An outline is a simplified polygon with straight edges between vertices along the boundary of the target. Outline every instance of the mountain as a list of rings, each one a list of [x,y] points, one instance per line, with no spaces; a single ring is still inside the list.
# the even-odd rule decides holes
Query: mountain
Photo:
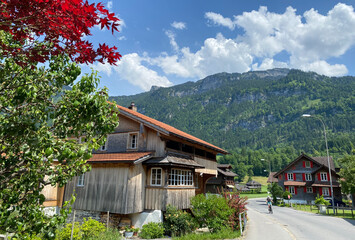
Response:
[[[242,147],[255,150],[262,149],[292,148],[298,152],[303,151],[307,153],[325,153],[323,126],[319,119],[301,118],[304,113],[321,116],[327,127],[327,131],[329,148],[332,154],[339,155],[350,153],[355,141],[354,131],[355,123],[355,77],[329,77],[310,72],[291,69],[274,69],[265,71],[255,71],[244,73],[219,73],[195,82],[189,82],[168,88],[154,87],[148,92],[130,96],[110,97],[120,105],[127,106],[134,101],[140,112],[230,151],[240,151]]]

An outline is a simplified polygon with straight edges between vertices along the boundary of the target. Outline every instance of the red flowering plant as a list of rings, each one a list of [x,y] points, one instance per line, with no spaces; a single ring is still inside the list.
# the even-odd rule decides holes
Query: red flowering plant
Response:
[[[234,210],[233,214],[230,215],[229,219],[229,223],[230,227],[234,230],[239,230],[240,228],[239,215],[241,213],[245,213],[245,218],[247,211],[246,206],[248,197],[240,197],[239,193],[237,192],[226,192],[222,190],[221,194],[226,200],[229,207]]]
[[[114,65],[121,57],[114,46],[110,47],[103,43],[96,48],[92,43],[81,37],[91,34],[90,29],[96,25],[116,32],[119,20],[114,14],[105,9],[101,3],[91,4],[83,0],[0,0],[0,232],[12,233],[14,239],[28,239],[40,233],[42,239],[54,239],[57,227],[65,222],[70,209],[63,207],[60,214],[48,216],[42,211],[45,200],[54,197],[46,187],[62,187],[76,176],[90,170],[90,166],[86,164],[86,160],[91,159],[92,151],[103,145],[108,134],[112,132],[118,123],[118,110],[116,105],[108,102],[108,88],[98,89],[99,78],[95,72],[77,78],[82,73],[78,63],[106,62]],[[75,140],[85,135],[85,142]]]

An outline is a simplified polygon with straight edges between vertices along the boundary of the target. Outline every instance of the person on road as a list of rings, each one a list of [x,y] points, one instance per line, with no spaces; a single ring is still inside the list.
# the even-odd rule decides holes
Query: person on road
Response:
[[[273,213],[272,208],[272,201],[269,195],[266,200],[266,201],[268,208],[269,213]]]

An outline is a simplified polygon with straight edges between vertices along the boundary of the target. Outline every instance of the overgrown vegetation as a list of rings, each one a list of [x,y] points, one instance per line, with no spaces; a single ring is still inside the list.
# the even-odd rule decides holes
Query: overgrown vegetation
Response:
[[[164,219],[165,217],[163,224],[165,231],[166,234],[170,236],[177,236],[186,235],[184,234],[190,233],[197,228],[197,224],[195,220],[191,215],[191,214],[187,212],[182,210],[178,210],[176,207],[169,205],[168,204],[166,212],[164,215]]]
[[[160,238],[164,236],[164,228],[162,223],[158,223],[150,222],[150,223],[143,225],[140,235],[141,238],[148,239]]]
[[[80,226],[80,223],[76,222],[74,223],[73,234],[73,239],[76,240],[87,240],[95,238],[97,238],[105,232],[106,232],[106,228],[104,224],[99,222],[96,220],[90,218],[88,219],[84,219],[84,221]],[[56,236],[56,240],[67,240],[71,238],[72,227],[73,227],[72,223],[67,223],[63,228],[59,228],[57,231]]]

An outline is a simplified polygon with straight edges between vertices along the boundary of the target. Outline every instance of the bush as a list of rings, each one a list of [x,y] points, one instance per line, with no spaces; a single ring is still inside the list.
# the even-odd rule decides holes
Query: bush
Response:
[[[140,235],[140,237],[141,237],[145,239],[149,239],[160,238],[164,236],[164,228],[161,223],[157,223],[151,222],[150,223],[143,225]]]
[[[102,233],[106,231],[106,228],[104,224],[97,221],[98,220],[90,219],[92,218],[86,219],[84,217],[84,221],[82,225],[80,226],[79,222],[75,222],[74,224],[73,239],[76,240],[87,239],[92,238],[96,238]],[[66,224],[64,228],[59,228],[56,233],[56,240],[67,240],[71,238],[72,224],[73,223],[68,223],[70,224]]]
[[[195,221],[191,215],[185,211],[179,210],[173,206],[169,205],[168,204],[166,212],[164,215],[165,219],[163,224],[165,231],[166,234],[170,236],[179,236],[184,235],[193,231],[196,227]]]
[[[63,228],[61,228],[57,229],[56,240],[67,240],[71,238],[72,224],[73,223],[68,223],[70,224],[65,224],[67,225]],[[73,239],[76,240],[81,240],[82,238],[83,233],[80,230],[80,224],[77,222],[74,223]]]
[[[229,220],[230,216],[234,213],[234,210],[229,207],[225,198],[219,196],[213,195],[208,195],[208,197],[204,196],[202,193],[191,198],[191,203],[192,209],[191,207],[192,212],[196,219],[200,227],[205,227],[206,225],[211,232],[216,232],[228,225]]]
[[[316,205],[325,205],[327,206],[331,204],[326,200],[322,197],[324,196],[321,196],[317,195],[315,202]]]
[[[284,200],[285,198],[287,201],[289,195],[291,200],[292,199],[292,195],[289,191],[285,191],[282,196]]]
[[[80,228],[83,234],[83,238],[85,239],[91,237],[95,237],[99,235],[101,233],[106,231],[106,228],[104,224],[99,222],[96,220],[89,218],[88,220],[84,218],[84,221]]]
[[[229,207],[234,210],[232,214],[230,215],[229,220],[229,226],[230,226],[232,230],[238,230],[240,229],[239,216],[240,213],[247,212],[246,207],[248,197],[241,197],[240,198],[239,193],[235,192],[230,193],[222,192],[222,195],[226,200]]]

